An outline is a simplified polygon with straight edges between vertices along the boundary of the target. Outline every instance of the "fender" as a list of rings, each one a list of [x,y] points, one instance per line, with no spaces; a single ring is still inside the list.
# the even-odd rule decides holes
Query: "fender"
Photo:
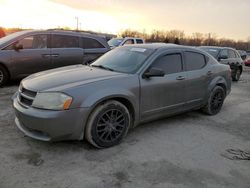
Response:
[[[208,93],[207,91],[208,95],[209,95],[209,94],[215,86],[219,84],[223,84],[225,87],[227,93],[228,88],[229,90],[228,85],[225,78],[221,76],[218,76],[214,78],[209,84],[208,89]]]
[[[112,88],[113,89],[108,88],[104,90],[103,90],[100,92],[90,95],[85,99],[81,105],[81,107],[86,108],[90,108],[90,112],[91,111],[99,104],[104,101],[111,99],[117,98],[121,98],[125,99],[130,102],[131,105],[134,111],[134,122],[136,125],[139,121],[139,117],[138,113],[140,109],[139,106],[139,99],[137,99],[135,94],[130,91],[119,88],[116,89]]]

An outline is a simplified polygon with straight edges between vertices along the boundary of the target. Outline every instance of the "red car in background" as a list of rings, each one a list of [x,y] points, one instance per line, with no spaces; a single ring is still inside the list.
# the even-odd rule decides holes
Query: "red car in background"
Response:
[[[246,59],[244,63],[245,63],[245,66],[249,66],[250,68],[250,58]]]

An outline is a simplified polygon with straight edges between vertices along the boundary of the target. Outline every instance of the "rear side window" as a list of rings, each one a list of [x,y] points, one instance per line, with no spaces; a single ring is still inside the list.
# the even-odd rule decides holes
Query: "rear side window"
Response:
[[[220,56],[221,57],[227,57],[228,59],[228,51],[224,49],[222,51],[221,49]]]
[[[143,44],[143,40],[139,39],[136,39],[136,43],[139,44]]]
[[[228,57],[231,58],[236,58],[235,52],[232,50],[228,50]]]
[[[83,49],[87,49],[100,48],[105,48],[101,43],[94,39],[90,38],[82,37],[81,40],[82,45],[81,45]]]
[[[187,71],[189,71],[201,69],[206,65],[206,61],[205,56],[199,53],[193,52],[185,52],[185,59]]]
[[[234,51],[235,53],[236,58],[241,58],[240,54],[238,52]],[[245,56],[245,54],[242,55]]]
[[[170,54],[163,56],[158,59],[153,63],[152,67],[162,69],[165,73],[166,74],[170,74],[177,73],[182,71],[182,61],[181,54]]]
[[[79,46],[79,37],[75,36],[59,35],[52,35],[52,42],[51,47],[54,48],[78,48]]]

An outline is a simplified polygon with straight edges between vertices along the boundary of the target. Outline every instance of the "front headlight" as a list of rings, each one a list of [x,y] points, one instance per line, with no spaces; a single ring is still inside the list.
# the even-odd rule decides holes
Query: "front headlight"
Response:
[[[46,109],[51,110],[65,110],[69,109],[70,106],[72,102],[72,97],[69,96],[65,94],[57,92],[51,93],[53,92],[47,92],[43,93],[37,93],[37,94],[33,102],[32,106],[36,108]]]

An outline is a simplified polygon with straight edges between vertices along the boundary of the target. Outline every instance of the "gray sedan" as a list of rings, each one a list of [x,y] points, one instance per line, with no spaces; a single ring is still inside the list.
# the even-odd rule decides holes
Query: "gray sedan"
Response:
[[[39,140],[48,141],[69,140],[76,139],[80,140],[85,138],[93,145],[100,148],[109,147],[120,143],[127,133],[129,129],[141,123],[187,111],[194,109],[201,109],[209,115],[216,115],[221,109],[225,98],[231,89],[230,66],[219,64],[212,56],[205,52],[198,49],[183,46],[162,44],[146,44],[120,47],[109,52],[97,60],[90,66],[79,65],[60,68],[34,74],[28,77],[21,82],[18,92],[13,97],[13,104],[15,111],[16,117],[15,121],[18,128],[25,134],[31,137]]]

